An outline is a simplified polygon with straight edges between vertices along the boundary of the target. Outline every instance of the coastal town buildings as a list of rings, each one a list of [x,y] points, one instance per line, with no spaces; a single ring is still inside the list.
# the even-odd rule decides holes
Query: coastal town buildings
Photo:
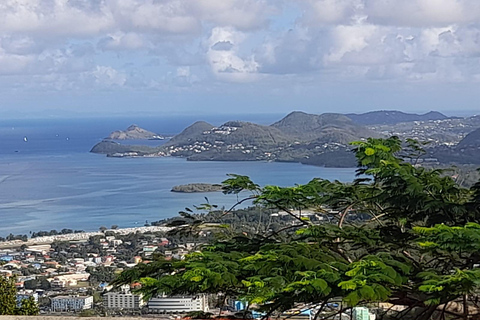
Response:
[[[208,311],[208,302],[206,296],[202,295],[194,296],[195,297],[190,296],[170,297],[157,297],[151,298],[148,302],[148,310],[153,313],[183,313],[195,311]]]
[[[119,292],[108,292],[103,294],[103,306],[108,309],[126,310],[139,310],[145,305],[145,301],[143,300],[143,296],[140,294],[135,294],[131,292],[129,286],[122,286],[121,291]]]
[[[138,310],[142,308],[145,304],[144,300],[143,300],[141,295],[132,294],[132,293],[113,292],[109,292],[103,295],[104,307],[108,309],[125,309]]]
[[[89,309],[91,309],[93,305],[93,296],[56,296],[51,299],[51,307],[52,311],[56,312],[63,311],[79,311]]]

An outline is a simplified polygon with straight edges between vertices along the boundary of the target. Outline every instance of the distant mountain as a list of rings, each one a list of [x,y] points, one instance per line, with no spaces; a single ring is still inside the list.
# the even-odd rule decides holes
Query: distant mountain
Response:
[[[124,131],[119,130],[111,133],[106,139],[119,140],[139,140],[156,139],[161,140],[165,138],[153,132],[146,130],[135,125],[131,125]]]
[[[328,114],[316,115],[299,112],[293,112],[271,126],[239,121],[229,121],[217,127],[203,121],[196,122],[158,148],[152,148],[136,146],[126,146],[107,141],[103,141],[95,146],[91,151],[118,157],[143,156],[170,156],[183,157],[193,161],[209,160],[224,161],[256,161],[260,160],[269,161],[304,162],[310,164],[332,166],[350,166],[354,161],[354,157],[349,151],[348,143],[363,138],[380,136],[377,133],[355,123],[346,116],[339,114]]]
[[[437,147],[430,150],[430,156],[438,160],[438,162],[445,164],[461,164],[480,165],[480,127],[465,136],[457,145],[452,147],[442,146]]]
[[[379,137],[378,133],[368,129],[353,122],[351,119],[344,115],[332,113],[327,113],[319,115],[309,114],[302,112],[296,111],[289,114],[285,117],[271,126],[278,129],[283,133],[303,141],[315,141],[318,143],[329,143],[333,142],[338,143],[347,144],[352,141],[368,137]]]
[[[423,114],[404,113],[404,112],[392,110],[393,111],[386,110],[381,111],[374,111],[366,113],[360,114],[346,114],[346,116],[356,123],[362,125],[385,124],[391,125],[404,122],[420,121],[441,120],[447,119],[448,117],[439,112],[433,111]]]
[[[393,134],[403,139],[412,138],[430,142],[428,149],[428,163],[470,163],[480,164],[480,128],[480,117],[458,118],[448,118],[439,112],[432,112],[422,115],[410,114],[397,111],[378,111],[359,115],[353,114],[346,115],[331,113],[318,115],[295,111],[269,126],[239,121],[230,121],[218,126],[202,121],[195,122],[161,146],[154,148],[143,146],[128,146],[108,140],[102,141],[93,148],[92,152],[118,157],[155,156],[166,156],[183,157],[191,161],[203,161],[207,160],[224,161],[268,161],[297,162],[314,165],[337,167],[352,167],[357,163],[348,142],[370,137],[382,137]],[[145,133],[136,126],[130,126],[128,131]],[[388,123],[384,124],[370,125],[370,129],[358,123]],[[442,121],[429,122],[425,120],[443,120]],[[464,136],[464,140],[457,144]]]

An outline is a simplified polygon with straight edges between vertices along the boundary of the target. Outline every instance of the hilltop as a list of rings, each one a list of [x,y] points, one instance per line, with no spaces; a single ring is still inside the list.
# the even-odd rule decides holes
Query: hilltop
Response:
[[[302,141],[315,141],[319,143],[328,143],[332,142],[346,144],[352,141],[361,138],[378,136],[377,133],[362,126],[356,124],[349,118],[342,114],[328,113],[317,115],[296,111],[289,114],[285,117],[271,126],[277,128],[284,133]]]
[[[136,125],[131,125],[124,131],[118,130],[113,132],[105,139],[120,140],[144,140],[148,139],[163,140],[164,137],[155,133],[142,128]]]

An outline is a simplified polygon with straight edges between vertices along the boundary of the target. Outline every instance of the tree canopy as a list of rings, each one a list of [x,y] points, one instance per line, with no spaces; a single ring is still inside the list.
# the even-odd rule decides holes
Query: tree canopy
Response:
[[[17,303],[17,291],[15,285],[16,277],[10,277],[0,276],[0,315],[37,315],[39,312],[39,308],[33,297],[26,298],[21,300],[19,306]]]
[[[346,183],[315,178],[306,184],[290,187],[268,186],[261,187],[245,176],[233,175],[223,182],[224,193],[232,193],[253,201],[254,205],[267,209],[275,208],[291,216],[292,222],[277,230],[259,233],[225,232],[228,227],[218,228],[216,241],[206,243],[197,251],[191,253],[183,260],[168,261],[161,258],[148,264],[140,264],[122,273],[113,283],[118,284],[140,281],[146,298],[162,293],[173,295],[178,294],[218,293],[239,298],[269,315],[295,308],[315,309],[315,319],[331,318],[333,314],[360,305],[381,306],[377,319],[440,319],[444,317],[469,319],[476,310],[480,281],[480,181],[470,189],[459,187],[445,170],[427,169],[417,165],[416,161],[423,153],[422,144],[412,140],[402,141],[396,137],[386,139],[370,139],[353,144],[358,164],[357,177],[353,182]],[[183,211],[184,220],[175,232],[182,229],[197,232],[213,227],[202,222],[202,216]],[[218,214],[219,222],[234,209],[237,205]],[[341,310],[332,310],[327,307],[332,303],[338,303]],[[312,214],[324,218],[315,223],[309,218]]]

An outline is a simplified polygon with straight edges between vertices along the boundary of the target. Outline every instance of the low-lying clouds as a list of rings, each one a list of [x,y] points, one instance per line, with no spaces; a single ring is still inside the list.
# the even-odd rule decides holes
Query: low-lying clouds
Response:
[[[446,95],[471,90],[470,100],[463,97],[462,107],[475,109],[476,87],[480,79],[480,3],[476,0],[246,0],[16,0],[0,1],[0,89],[8,96],[0,106],[11,109],[17,95],[22,94],[22,106],[26,109],[41,105],[35,97],[41,94],[47,106],[49,97],[71,93],[77,96],[110,92],[112,101],[121,101],[124,94],[141,98],[154,92],[182,96],[177,107],[195,109],[200,97],[215,94],[234,97],[247,96],[258,101],[266,109],[260,110],[253,105],[251,111],[276,111],[296,108],[313,109],[316,100],[332,108],[355,109],[398,106],[415,108],[415,101],[430,101],[423,94],[430,94],[432,103],[424,108],[436,108],[439,100],[449,104],[453,99],[438,99]],[[403,105],[395,97],[390,105],[379,105],[389,101],[385,92],[393,91],[397,94],[405,93]],[[335,92],[341,96],[345,87],[352,89],[352,101],[335,97]],[[376,88],[397,88],[378,92],[378,101],[370,93]],[[144,110],[155,110],[157,101],[144,105]],[[225,107],[211,105],[211,112]],[[267,108],[275,100],[277,109]],[[130,106],[119,103],[118,107],[126,109]],[[425,89],[437,86],[438,92]],[[69,108],[68,99],[61,107]]]

